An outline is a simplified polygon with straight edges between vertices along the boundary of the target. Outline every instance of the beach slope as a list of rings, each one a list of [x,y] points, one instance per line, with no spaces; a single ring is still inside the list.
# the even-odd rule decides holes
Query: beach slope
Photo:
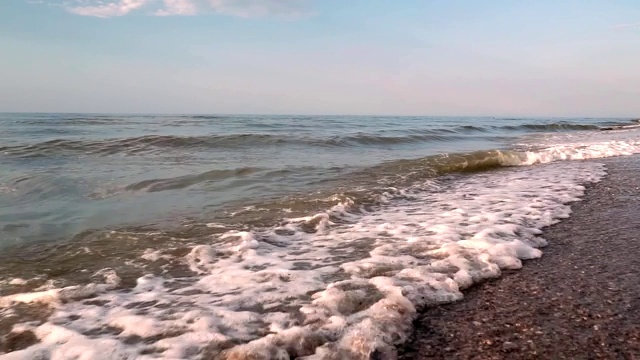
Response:
[[[469,290],[461,302],[428,309],[415,321],[416,330],[412,339],[401,351],[401,359],[640,359],[640,156],[606,159],[609,175],[601,182],[589,187],[585,198],[572,206],[572,217],[544,230],[543,236],[550,242],[542,258],[526,262],[522,270],[506,274],[502,278],[482,284]]]

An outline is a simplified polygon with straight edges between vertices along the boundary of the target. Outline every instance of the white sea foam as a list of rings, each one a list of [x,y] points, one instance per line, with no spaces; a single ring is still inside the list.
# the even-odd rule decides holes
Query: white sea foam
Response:
[[[638,131],[634,125],[622,127],[616,130],[574,133],[560,133],[544,134],[543,137],[536,135],[531,138],[532,144],[536,144],[536,151],[524,152],[524,156],[516,165],[528,165],[540,163],[546,163],[563,160],[572,160],[593,159],[617,156],[630,155],[640,153],[640,140],[638,140]]]
[[[162,259],[166,260],[170,260],[173,258],[167,254],[163,254],[162,250],[152,249],[146,249],[140,257],[145,260],[148,261],[152,262],[157,261]]]
[[[0,193],[12,193],[17,191],[14,187],[5,185],[1,183],[0,184]]]
[[[522,167],[465,176],[460,181],[426,182],[407,189],[393,189],[381,197],[382,204],[374,210],[355,209],[353,204],[343,203],[326,212],[303,218],[291,219],[277,227],[256,232],[231,232],[213,237],[210,245],[196,245],[184,259],[194,276],[177,278],[148,275],[141,277],[132,290],[116,290],[118,276],[110,270],[103,271],[104,283],[71,288],[47,290],[40,293],[11,295],[0,299],[0,307],[8,307],[17,302],[44,302],[56,307],[48,322],[39,325],[22,324],[13,331],[32,330],[41,341],[37,345],[2,356],[9,359],[119,358],[123,359],[216,358],[284,359],[302,357],[310,359],[335,358],[368,358],[373,353],[393,358],[395,349],[410,334],[411,324],[418,308],[460,300],[464,289],[479,281],[500,276],[501,269],[516,269],[522,266],[521,260],[540,257],[546,241],[540,237],[541,229],[569,216],[571,212],[568,204],[583,195],[586,183],[599,181],[605,174],[603,165],[590,162],[562,162],[542,166]],[[600,157],[638,152],[640,144],[627,141],[573,145],[554,145],[527,155],[525,164]],[[165,254],[150,250],[144,255],[157,260]]]
[[[14,278],[8,281],[9,286],[10,285],[23,285],[27,284],[28,281],[24,279],[20,278]]]
[[[95,274],[95,277],[104,279],[99,283],[91,283],[81,286],[71,286],[63,288],[52,288],[50,281],[33,292],[25,293],[21,293],[0,297],[0,307],[3,308],[9,307],[17,303],[38,303],[48,305],[56,306],[63,302],[73,301],[73,300],[86,298],[93,295],[113,289],[119,285],[120,279],[112,269],[103,269]]]
[[[521,165],[530,165],[540,163],[547,163],[560,160],[577,160],[602,158],[616,156],[637,154],[640,150],[640,141],[608,141],[597,143],[580,143],[568,145],[561,144],[551,146],[539,151],[531,152],[526,152],[526,158]]]

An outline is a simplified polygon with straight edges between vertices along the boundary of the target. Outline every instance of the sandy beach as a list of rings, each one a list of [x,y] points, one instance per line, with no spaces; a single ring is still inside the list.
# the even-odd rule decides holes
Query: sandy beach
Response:
[[[572,217],[544,230],[543,236],[550,242],[542,258],[526,262],[521,270],[507,273],[499,279],[479,285],[467,291],[463,301],[423,311],[415,322],[416,330],[412,339],[401,351],[401,359],[640,359],[640,353],[640,192],[640,156],[606,159],[609,174],[603,181],[588,188],[585,198],[572,206]]]

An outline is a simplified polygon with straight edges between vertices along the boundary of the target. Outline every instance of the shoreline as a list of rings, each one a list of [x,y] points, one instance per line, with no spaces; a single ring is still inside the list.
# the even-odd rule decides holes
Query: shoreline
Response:
[[[573,216],[544,230],[542,236],[549,241],[542,258],[526,261],[522,269],[506,272],[498,279],[480,284],[466,291],[464,299],[459,302],[422,310],[414,323],[415,329],[410,340],[399,349],[399,359],[640,359],[640,217],[640,176],[640,155],[603,160],[609,173],[601,182],[589,186],[583,200],[572,204]]]

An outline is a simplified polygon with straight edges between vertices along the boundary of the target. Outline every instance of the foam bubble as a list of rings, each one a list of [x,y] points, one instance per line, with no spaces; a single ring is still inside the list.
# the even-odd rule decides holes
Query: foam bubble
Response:
[[[173,259],[169,255],[163,254],[162,250],[146,249],[140,257],[145,260],[152,262],[158,261],[161,260],[169,260]]]
[[[28,281],[24,279],[20,278],[13,278],[7,283],[10,285],[23,285],[27,284]]]

